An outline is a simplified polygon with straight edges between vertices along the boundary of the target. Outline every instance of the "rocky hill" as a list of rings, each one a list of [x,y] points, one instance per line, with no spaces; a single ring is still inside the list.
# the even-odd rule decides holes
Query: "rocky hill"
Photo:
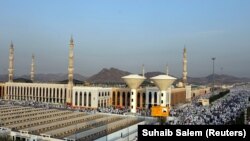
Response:
[[[120,78],[126,75],[130,74],[130,72],[124,71],[114,68],[110,68],[110,69],[105,68],[103,69],[98,73],[88,78],[87,81],[91,83],[121,83],[125,82]]]

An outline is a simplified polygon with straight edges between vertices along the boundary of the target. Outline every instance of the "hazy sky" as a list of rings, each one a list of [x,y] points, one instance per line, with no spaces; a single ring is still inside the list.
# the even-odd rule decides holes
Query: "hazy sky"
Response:
[[[69,40],[72,34],[75,42],[75,72],[87,76],[94,74],[104,68],[114,67],[134,73],[141,73],[141,67],[144,63],[146,71],[165,71],[165,64],[169,65],[171,74],[181,77],[182,69],[182,54],[184,45],[186,45],[188,54],[188,75],[194,77],[205,76],[212,73],[212,62],[211,57],[216,57],[215,66],[216,73],[223,73],[238,76],[243,76],[250,77],[250,1],[246,0],[148,0],[0,0],[0,74],[6,74],[8,67],[8,58],[10,41],[13,40],[15,51],[15,75],[30,74],[31,55],[34,53],[36,58],[36,73],[67,73]]]

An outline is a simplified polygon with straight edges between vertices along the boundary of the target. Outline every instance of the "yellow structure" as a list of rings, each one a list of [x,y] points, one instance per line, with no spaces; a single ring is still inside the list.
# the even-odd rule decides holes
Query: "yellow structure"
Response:
[[[168,117],[169,115],[170,110],[169,107],[157,106],[153,106],[151,109],[151,116],[156,117]]]

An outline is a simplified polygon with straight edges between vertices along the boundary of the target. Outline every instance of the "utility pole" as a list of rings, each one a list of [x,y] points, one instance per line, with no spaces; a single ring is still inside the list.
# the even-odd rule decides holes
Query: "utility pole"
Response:
[[[212,91],[214,95],[214,82],[215,84],[214,77],[214,63],[216,58],[214,57],[212,58],[213,62],[213,82]]]

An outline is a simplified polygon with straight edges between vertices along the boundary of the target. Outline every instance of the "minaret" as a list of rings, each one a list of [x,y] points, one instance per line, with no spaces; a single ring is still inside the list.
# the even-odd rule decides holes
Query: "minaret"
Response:
[[[68,105],[71,105],[72,103],[72,97],[73,81],[74,65],[74,52],[73,54],[74,44],[73,37],[71,36],[69,47],[69,56],[68,71],[68,87],[66,101]]]
[[[166,66],[166,75],[169,75],[169,71],[167,63]]]
[[[11,42],[9,52],[9,70],[8,68],[9,76],[9,82],[13,82],[14,70],[14,46],[12,42],[11,40]]]
[[[144,78],[145,74],[144,63],[142,66],[142,75]]]
[[[187,84],[187,55],[186,48],[184,45],[183,58],[183,79],[182,77],[183,81],[182,79],[183,83],[184,88]]]
[[[31,81],[34,82],[35,66],[35,58],[34,54],[32,54],[32,58],[31,69],[31,75],[30,73],[31,77]]]

